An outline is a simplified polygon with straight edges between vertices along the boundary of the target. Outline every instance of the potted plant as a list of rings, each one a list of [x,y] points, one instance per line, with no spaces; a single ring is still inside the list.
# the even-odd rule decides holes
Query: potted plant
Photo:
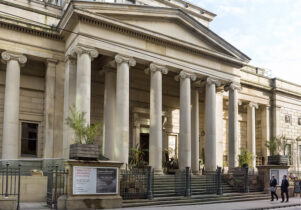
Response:
[[[141,148],[137,143],[136,147],[132,148],[131,148],[130,152],[130,156],[129,167],[130,169],[137,168],[145,168],[148,164],[144,159],[145,153],[149,150],[145,149],[141,149]]]
[[[85,112],[79,112],[74,108],[76,107],[72,107],[70,108],[71,114],[71,116],[66,119],[66,124],[71,128],[72,128],[75,134],[74,144],[70,144],[70,152],[69,157],[70,159],[85,160],[97,160],[99,157],[99,153],[100,153],[98,144],[94,144],[95,137],[100,134],[100,127],[98,123],[96,123],[92,125],[88,125],[85,120],[84,115],[85,117]]]
[[[241,150],[241,154],[238,156],[239,164],[240,167],[243,168],[250,166],[252,163],[253,158],[254,158],[252,154],[253,153],[248,152],[248,150],[243,148]]]
[[[270,141],[265,142],[265,146],[269,149],[270,155],[269,157],[268,155],[268,164],[271,165],[288,165],[288,156],[285,155],[285,148],[287,144],[287,138],[284,136],[278,136],[280,137],[275,137],[270,139]]]

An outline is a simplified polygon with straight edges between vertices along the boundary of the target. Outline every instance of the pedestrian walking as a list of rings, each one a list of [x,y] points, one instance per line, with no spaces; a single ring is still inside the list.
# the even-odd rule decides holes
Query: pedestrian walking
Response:
[[[286,194],[286,202],[290,201],[289,200],[288,191],[289,183],[287,179],[287,177],[288,176],[284,175],[282,180],[281,187],[281,193],[282,201],[280,202],[284,202],[284,194]]]
[[[270,181],[271,198],[271,201],[274,201],[274,195],[278,201],[278,197],[276,192],[277,188],[277,180],[273,175]]]

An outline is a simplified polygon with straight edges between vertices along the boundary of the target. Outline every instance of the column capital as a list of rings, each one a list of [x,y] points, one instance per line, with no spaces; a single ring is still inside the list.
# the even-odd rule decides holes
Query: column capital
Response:
[[[101,70],[98,71],[99,75],[102,75],[108,72],[116,73],[116,69],[112,67],[108,66],[104,65],[106,66],[103,66]]]
[[[221,86],[221,82],[218,80],[214,79],[210,77],[206,78],[206,80],[204,82],[208,85],[213,85],[213,84],[217,87]]]
[[[234,82],[230,83],[226,85],[225,84],[224,90],[227,91],[232,90],[232,91],[236,90],[240,90],[241,89],[241,85],[236,83],[232,83]]]
[[[118,54],[115,56],[115,60],[117,64],[126,63],[128,63],[129,66],[135,66],[136,64],[136,60],[131,57],[124,55]]]
[[[258,107],[259,107],[257,103],[251,102],[247,105],[252,108],[258,109]]]
[[[175,76],[175,80],[178,81],[181,79],[185,79],[188,78],[192,81],[195,81],[197,77],[196,76],[194,73],[188,72],[183,70],[178,74],[180,75]]]
[[[18,61],[21,66],[23,66],[27,61],[27,57],[21,54],[20,54],[6,51],[1,53],[2,63],[3,61],[6,65],[6,63],[11,60],[14,60]]]
[[[71,51],[70,55],[73,56],[85,54],[87,54],[91,57],[91,61],[92,60],[97,57],[98,57],[99,54],[97,50],[93,48],[84,47],[80,46],[75,46],[77,47],[74,47]]]
[[[153,63],[151,63],[149,68],[145,69],[145,73],[148,74],[150,73],[148,72],[154,72],[159,71],[163,74],[167,74],[168,73],[168,69],[164,66],[159,64]]]
[[[50,58],[46,59],[46,64],[49,65],[55,66],[58,62],[58,60]]]

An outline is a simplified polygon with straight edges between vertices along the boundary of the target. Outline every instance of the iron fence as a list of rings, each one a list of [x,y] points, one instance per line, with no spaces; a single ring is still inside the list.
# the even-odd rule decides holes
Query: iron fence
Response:
[[[238,192],[243,192],[248,193],[249,191],[249,170],[246,166],[246,168],[235,168],[235,170],[231,171],[228,172],[228,174],[224,174],[223,177],[223,181],[228,183],[230,185]]]
[[[191,195],[191,171],[190,167],[186,167],[185,170],[178,170],[175,174],[174,178],[175,192],[176,195],[181,196],[190,197]]]
[[[6,163],[5,167],[2,166],[0,169],[1,185],[1,193],[0,195],[6,197],[17,197],[17,210],[21,209],[20,208],[20,191],[21,181],[20,177],[21,165],[18,165],[17,169],[15,168],[10,167],[9,163]]]
[[[37,171],[41,173],[42,175],[47,176],[48,170],[51,167],[55,167],[57,164],[61,170],[62,169],[64,168],[64,159],[45,159],[37,158],[35,159],[28,159],[8,160],[0,160],[0,169],[3,168],[5,168],[7,163],[9,164],[10,168],[18,169],[18,165],[22,165],[21,172],[21,176],[28,176],[32,175],[33,171]]]
[[[146,167],[148,168],[134,168],[130,170],[122,170],[121,172],[120,187],[120,194],[121,196],[124,200],[129,199],[152,199],[152,179],[153,173],[151,167]]]
[[[47,184],[47,207],[57,209],[57,204],[58,198],[62,195],[66,195],[68,190],[68,177],[69,173],[68,170],[65,170],[57,165],[54,167],[49,167],[47,175],[48,179]]]

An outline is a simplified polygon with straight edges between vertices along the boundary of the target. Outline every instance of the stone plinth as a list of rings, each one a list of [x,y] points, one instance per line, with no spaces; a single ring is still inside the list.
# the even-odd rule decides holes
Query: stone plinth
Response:
[[[17,209],[17,201],[16,197],[10,197],[6,198],[4,197],[0,197],[0,210],[13,210]]]
[[[262,166],[257,166],[259,179],[259,184],[263,186],[264,186],[264,192],[266,193],[270,193],[270,170],[273,169],[289,169],[290,166],[278,165],[266,165]],[[282,177],[282,175],[279,179],[281,180],[277,180],[279,186],[281,185]],[[278,187],[278,190],[280,190],[280,187]],[[276,177],[275,177],[276,179],[278,178]],[[280,193],[277,194],[280,195]]]
[[[72,160],[68,160],[65,164],[66,168],[69,172],[68,183],[68,188],[67,195],[61,196],[58,200],[58,209],[99,209],[104,209],[121,208],[122,203],[122,199],[120,195],[120,168],[122,164],[121,162],[111,161],[94,161]],[[118,188],[117,193],[107,194],[74,194],[73,185],[74,171],[74,167],[99,167],[118,168]]]

